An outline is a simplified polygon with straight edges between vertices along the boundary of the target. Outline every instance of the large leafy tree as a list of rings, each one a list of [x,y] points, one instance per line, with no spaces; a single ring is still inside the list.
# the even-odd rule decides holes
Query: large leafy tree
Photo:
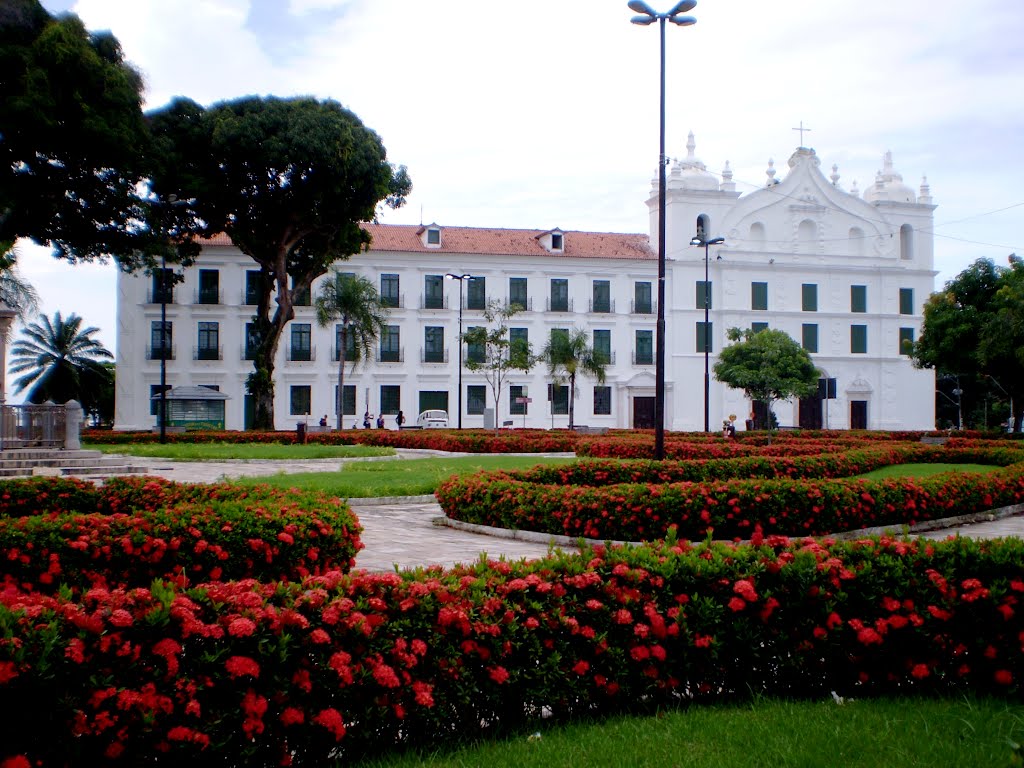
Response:
[[[1015,431],[1020,431],[1024,407],[1024,263],[1012,256],[1008,267],[998,267],[990,259],[979,259],[951,280],[925,304],[922,332],[914,346],[912,356],[917,367],[934,368],[940,375],[957,376],[961,382],[992,381],[1011,399]]]
[[[93,327],[82,328],[82,318],[73,313],[65,319],[58,310],[52,320],[44,315],[39,322],[29,324],[12,348],[11,373],[24,373],[15,383],[15,393],[29,388],[27,399],[33,403],[41,403],[47,400],[62,404],[70,400],[78,400],[87,413],[102,410],[103,391],[113,378],[113,369],[104,363],[114,357],[94,336],[100,329]]]
[[[502,388],[509,375],[516,370],[526,372],[532,368],[536,361],[531,345],[523,339],[511,340],[508,325],[509,319],[523,309],[516,303],[508,305],[493,299],[486,306],[483,312],[486,324],[469,328],[459,341],[479,350],[479,354],[468,357],[465,364],[468,369],[482,374],[490,387],[494,403],[496,433],[499,425],[499,410]]]
[[[259,266],[263,288],[253,317],[257,335],[253,371],[246,384],[255,406],[254,427],[261,429],[274,428],[274,357],[286,324],[293,319],[295,297],[309,289],[314,279],[325,274],[333,263],[357,253],[369,243],[369,236],[359,223],[374,220],[378,204],[400,207],[412,186],[404,169],[391,166],[380,138],[337,102],[303,98],[248,97],[204,108],[188,100],[178,100],[149,118],[159,157],[153,175],[153,190],[164,201],[172,195],[189,202],[188,211],[206,223],[205,234],[222,232]]]
[[[783,331],[773,329],[757,330],[730,328],[727,336],[733,343],[723,349],[713,368],[715,377],[732,388],[743,390],[751,400],[764,402],[767,410],[769,423],[772,423],[772,404],[776,401],[809,396],[816,391],[819,374],[806,350]]]
[[[609,362],[602,352],[595,350],[590,344],[586,330],[574,328],[567,332],[557,329],[553,330],[547,343],[541,353],[541,357],[547,364],[550,375],[557,381],[567,380],[569,385],[569,419],[568,426],[571,431],[574,427],[574,404],[577,375],[593,376],[600,384],[605,382],[605,368]]]
[[[16,253],[12,250],[9,254],[0,255],[0,303],[4,304],[9,309],[15,312],[17,317],[23,321],[37,311],[39,300],[38,294],[34,287],[20,276],[15,265]]]
[[[370,356],[375,343],[383,334],[389,315],[389,309],[383,302],[374,284],[364,277],[344,273],[334,270],[332,278],[324,282],[315,300],[315,308],[318,324],[322,327],[328,327],[337,321],[340,326],[338,344],[337,429],[343,428],[344,377],[346,364],[349,360],[348,346],[352,346],[351,362],[355,363]]]
[[[148,136],[141,108],[142,78],[124,59],[119,43],[109,32],[90,34],[76,15],[50,16],[36,0],[6,0],[0,4],[0,240],[0,254],[8,253],[18,238],[26,237],[55,248],[55,255],[72,260],[115,255],[122,267],[134,268],[150,248],[145,244],[155,232],[144,224],[147,218],[144,197],[138,191],[146,176]]]

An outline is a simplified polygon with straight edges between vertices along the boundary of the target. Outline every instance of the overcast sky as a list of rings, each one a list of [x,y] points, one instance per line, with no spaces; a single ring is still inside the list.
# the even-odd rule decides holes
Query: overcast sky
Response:
[[[513,2],[422,0],[42,0],[49,12],[76,12],[90,30],[111,30],[145,79],[147,110],[183,94],[205,105],[245,95],[308,95],[340,101],[382,137],[391,162],[407,165],[415,188],[405,209],[381,215],[384,222],[647,233],[647,198],[658,154],[658,30],[632,25],[625,0],[517,0]],[[769,157],[784,176],[801,121],[812,129],[803,142],[816,150],[826,174],[837,163],[842,188],[871,186],[885,150],[893,150],[895,168],[915,191],[927,174],[935,204],[936,287],[981,256],[1005,265],[1009,252],[1024,252],[1024,107],[1024,6],[1010,0],[900,0],[884,4],[804,0],[699,0],[694,27],[667,27],[667,154],[684,157],[687,131],[695,132],[698,155],[715,174],[730,160],[739,191],[762,187]],[[113,266],[63,266],[40,249],[22,246],[21,273],[41,291],[45,312],[79,313],[112,352],[115,344],[115,279]],[[651,1],[658,10],[667,10],[673,0]]]

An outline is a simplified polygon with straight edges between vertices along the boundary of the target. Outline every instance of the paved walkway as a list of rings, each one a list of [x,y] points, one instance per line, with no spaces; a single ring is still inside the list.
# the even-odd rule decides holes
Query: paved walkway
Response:
[[[540,541],[526,541],[459,530],[434,524],[434,520],[443,514],[439,505],[428,497],[411,497],[407,499],[373,500],[354,499],[349,502],[364,527],[362,538],[366,548],[357,555],[356,567],[376,571],[440,564],[444,566],[475,561],[484,553],[493,558],[532,559],[548,554],[548,545]],[[144,459],[129,457],[132,464],[146,467],[147,473],[180,482],[212,482],[246,476],[262,476],[303,472],[335,472],[343,462],[363,459],[328,459],[289,461],[263,460],[220,462],[177,462],[161,459]],[[962,525],[920,534],[928,539],[940,539],[956,534],[975,538],[1024,537],[1024,514],[1001,519]],[[400,449],[396,457],[379,457],[374,460],[392,460],[427,455],[453,455],[444,453]]]

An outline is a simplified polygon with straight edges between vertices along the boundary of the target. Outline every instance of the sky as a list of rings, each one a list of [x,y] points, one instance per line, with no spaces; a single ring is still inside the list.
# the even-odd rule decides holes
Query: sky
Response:
[[[408,166],[414,189],[403,210],[382,210],[381,222],[647,233],[647,197],[658,166],[659,38],[657,26],[634,26],[625,0],[525,0],[469,3],[440,0],[42,0],[53,14],[73,11],[92,31],[111,30],[146,82],[145,109],[157,109],[181,95],[206,105],[247,95],[307,95],[338,100],[381,136],[391,162]],[[729,160],[739,192],[763,187],[769,158],[783,178],[789,157],[800,142],[795,126],[806,125],[803,144],[816,150],[826,176],[836,163],[842,188],[870,187],[888,149],[905,181],[916,191],[926,174],[935,201],[936,288],[980,257],[1005,265],[1010,252],[1024,253],[1024,126],[1024,6],[1011,0],[902,0],[881,5],[814,0],[698,0],[695,26],[666,28],[666,151],[671,158],[686,157],[687,132],[694,131],[697,155],[717,174]],[[111,351],[115,351],[115,266],[62,264],[36,246],[20,244],[20,275],[37,286],[45,314],[77,312]],[[668,10],[672,0],[650,1],[658,11]]]

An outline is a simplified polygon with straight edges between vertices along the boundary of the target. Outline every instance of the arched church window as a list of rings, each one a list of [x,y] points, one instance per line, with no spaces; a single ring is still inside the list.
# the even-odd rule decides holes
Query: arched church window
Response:
[[[750,239],[754,244],[763,245],[766,239],[766,232],[764,224],[760,222],[754,222],[750,228]]]
[[[903,224],[900,229],[900,258],[903,260],[911,260],[913,257],[913,228],[908,224]]]
[[[798,239],[801,249],[805,251],[812,250],[817,234],[817,225],[812,220],[806,219],[800,222],[798,229]]]
[[[710,218],[705,214],[701,214],[697,217],[696,224],[696,235],[699,237],[710,237]]]
[[[849,233],[849,250],[852,255],[859,256],[863,255],[865,242],[864,231],[860,228],[855,226],[850,228]]]

